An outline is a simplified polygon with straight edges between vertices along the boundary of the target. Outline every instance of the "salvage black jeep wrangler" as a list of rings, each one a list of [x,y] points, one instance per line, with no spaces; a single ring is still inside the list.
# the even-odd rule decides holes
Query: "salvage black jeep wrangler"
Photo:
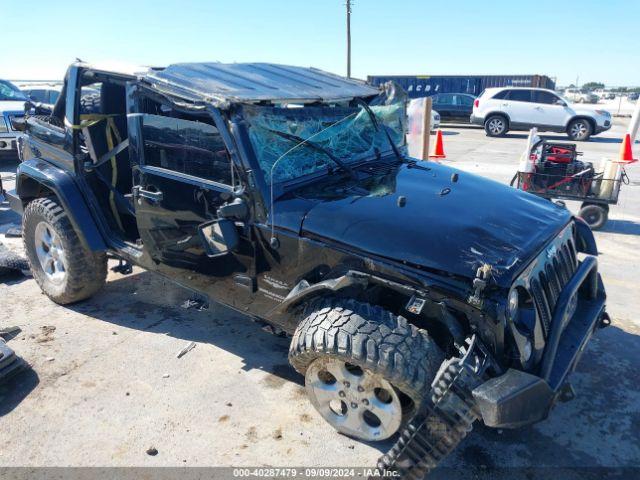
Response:
[[[25,133],[19,142],[21,159],[11,205],[23,212],[24,242],[35,280],[51,300],[64,305],[91,297],[105,283],[108,256],[157,272],[212,299],[267,322],[292,335],[289,361],[304,377],[309,398],[324,419],[342,433],[367,441],[386,439],[398,433],[396,443],[377,465],[417,478],[435,466],[459,442],[478,418],[490,427],[511,428],[545,419],[554,403],[572,392],[567,380],[595,329],[608,324],[604,290],[597,268],[597,248],[588,225],[553,203],[474,175],[408,157],[405,144],[406,96],[392,83],[379,89],[314,69],[265,64],[177,64],[161,69],[116,71],[79,63],[70,66],[60,98],[49,116],[29,116],[16,126]]]

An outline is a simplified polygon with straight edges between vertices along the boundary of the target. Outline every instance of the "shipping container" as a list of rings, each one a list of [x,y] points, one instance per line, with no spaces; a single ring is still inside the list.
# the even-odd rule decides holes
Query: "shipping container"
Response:
[[[405,89],[411,98],[429,96],[439,93],[466,93],[478,95],[486,88],[511,86],[518,87],[527,87],[555,89],[555,82],[549,77],[545,75],[456,75],[452,76],[436,75],[373,75],[366,78],[371,85],[379,85],[391,80],[396,82]]]

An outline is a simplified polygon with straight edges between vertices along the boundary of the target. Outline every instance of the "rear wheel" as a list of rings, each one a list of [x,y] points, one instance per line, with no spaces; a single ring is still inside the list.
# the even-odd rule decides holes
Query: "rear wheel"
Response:
[[[65,211],[54,198],[39,198],[29,203],[25,209],[23,220],[23,239],[30,268],[34,278],[44,293],[53,301],[60,304],[68,304],[88,298],[97,292],[105,283],[107,272],[107,259],[105,254],[93,252],[84,246],[73,228]]]
[[[589,121],[585,119],[577,119],[570,122],[567,128],[567,133],[570,138],[575,141],[587,141],[590,137],[592,133],[592,127]]]
[[[292,340],[289,359],[294,368],[305,376],[305,385],[310,401],[326,421],[343,434],[366,441],[383,440],[391,436],[415,414],[424,397],[428,394],[431,382],[444,358],[443,354],[426,332],[410,324],[406,320],[379,307],[349,299],[327,298],[310,305]]]
[[[599,230],[604,226],[608,219],[608,206],[604,206],[596,204],[583,203],[578,215],[581,218],[588,223],[592,230]]]
[[[484,127],[487,135],[491,137],[497,137],[502,136],[506,134],[508,130],[508,124],[507,120],[504,116],[500,115],[492,115],[486,119]]]

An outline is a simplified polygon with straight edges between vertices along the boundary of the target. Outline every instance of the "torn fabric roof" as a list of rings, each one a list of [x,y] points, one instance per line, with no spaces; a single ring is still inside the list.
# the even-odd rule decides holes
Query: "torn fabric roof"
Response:
[[[231,103],[256,103],[262,101],[272,101],[276,103],[305,103],[347,100],[356,97],[369,97],[379,94],[379,89],[358,80],[344,78],[318,69],[263,63],[182,63],[168,66],[166,69],[150,70],[142,78],[159,89],[186,99],[196,101],[206,101],[222,108]]]

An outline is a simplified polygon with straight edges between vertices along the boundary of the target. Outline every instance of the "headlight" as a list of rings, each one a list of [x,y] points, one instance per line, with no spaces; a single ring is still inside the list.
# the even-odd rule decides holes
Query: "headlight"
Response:
[[[508,299],[508,313],[510,318],[515,321],[518,315],[519,301],[519,294],[517,289],[513,289],[510,293]]]

